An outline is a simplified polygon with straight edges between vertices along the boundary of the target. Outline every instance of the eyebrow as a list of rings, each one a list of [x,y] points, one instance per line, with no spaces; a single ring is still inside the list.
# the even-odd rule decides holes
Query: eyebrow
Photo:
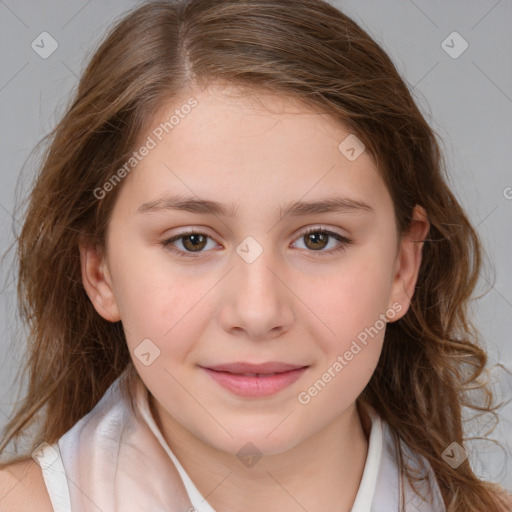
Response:
[[[198,214],[206,214],[229,217],[235,217],[238,207],[233,203],[226,205],[215,201],[188,196],[169,196],[142,204],[138,209],[138,213],[158,212],[171,210],[182,211]],[[320,200],[308,202],[302,201],[296,201],[284,206],[280,208],[280,212],[281,218],[288,215],[294,217],[299,216],[314,215],[333,212],[352,213],[374,213],[374,209],[369,205],[363,201],[345,197],[332,197]]]

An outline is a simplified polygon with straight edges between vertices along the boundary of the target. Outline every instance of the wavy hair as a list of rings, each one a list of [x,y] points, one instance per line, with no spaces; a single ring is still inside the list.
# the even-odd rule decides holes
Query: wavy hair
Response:
[[[94,194],[130,157],[137,138],[160,106],[194,84],[202,87],[212,83],[236,84],[249,92],[263,90],[298,99],[306,106],[331,115],[361,139],[381,172],[393,200],[399,234],[407,233],[415,204],[425,207],[430,225],[414,297],[406,316],[387,327],[382,354],[374,375],[358,400],[372,405],[408,448],[424,456],[433,468],[448,512],[504,510],[505,499],[498,486],[478,479],[467,462],[454,470],[440,457],[444,449],[454,441],[464,445],[462,411],[465,406],[480,413],[494,413],[492,394],[484,380],[487,358],[468,316],[468,305],[480,272],[482,248],[477,235],[449,187],[436,135],[423,117],[403,79],[384,50],[355,22],[324,0],[152,0],[124,15],[111,29],[84,70],[71,104],[47,140],[48,145],[28,201],[23,227],[17,239],[19,313],[29,327],[28,346],[22,374],[28,383],[27,392],[3,432],[0,454],[12,440],[16,442],[33,424],[38,426],[32,441],[32,450],[42,441],[55,442],[94,407],[111,383],[125,370],[134,371],[121,323],[110,323],[97,314],[82,286],[78,245],[82,236],[101,246],[120,185],[99,201]],[[484,392],[484,404],[471,402],[468,391],[477,388]],[[414,485],[414,477],[405,463],[407,476]]]

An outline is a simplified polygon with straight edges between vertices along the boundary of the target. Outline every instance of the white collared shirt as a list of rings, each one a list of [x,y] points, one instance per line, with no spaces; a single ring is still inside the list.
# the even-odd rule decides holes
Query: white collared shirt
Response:
[[[120,377],[110,387],[96,406],[53,445],[43,444],[36,459],[41,466],[45,483],[55,512],[85,512],[101,510],[105,512],[216,512],[199,491],[165,440],[150,411],[146,389],[138,388],[135,394],[135,414],[126,395],[120,392]],[[430,504],[424,501],[410,487],[406,478],[400,478],[395,440],[389,425],[369,406],[367,410],[371,423],[367,456],[362,477],[351,512],[399,512],[401,504],[400,495],[404,492],[404,510],[408,512],[446,512],[439,490],[428,463],[422,458],[430,478]]]

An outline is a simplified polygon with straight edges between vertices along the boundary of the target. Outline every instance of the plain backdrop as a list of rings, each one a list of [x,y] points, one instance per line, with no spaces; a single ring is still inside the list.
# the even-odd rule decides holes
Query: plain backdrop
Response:
[[[473,305],[474,319],[488,348],[490,361],[512,369],[512,344],[510,340],[512,309],[512,227],[512,121],[512,2],[508,0],[363,0],[337,1],[333,4],[349,15],[372,35],[391,56],[431,125],[441,140],[455,194],[466,209],[484,242],[489,259],[478,290],[488,292]],[[94,48],[115,19],[140,2],[115,0],[43,0],[0,0],[0,156],[0,252],[7,250],[21,226],[15,210],[16,198],[23,198],[29,186],[29,177],[37,162],[25,166],[24,179],[19,183],[22,167],[35,144],[53,128],[69,101],[69,95]],[[12,266],[13,250],[7,252],[0,269],[0,323],[3,334],[0,346],[0,428],[4,426],[18,397],[15,376],[23,356],[24,333],[16,314],[15,275]],[[504,451],[488,442],[473,443],[468,450],[475,469],[483,477],[500,482],[512,490],[512,472],[509,468],[512,432],[512,404],[503,407],[500,425],[493,435],[509,452]],[[505,401],[512,398],[512,383],[506,372],[498,367],[495,373],[495,389]]]

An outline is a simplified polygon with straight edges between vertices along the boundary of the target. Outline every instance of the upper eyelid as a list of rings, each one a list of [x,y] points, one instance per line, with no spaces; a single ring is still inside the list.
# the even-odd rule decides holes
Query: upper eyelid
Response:
[[[349,235],[337,232],[335,228],[331,228],[327,226],[323,225],[313,225],[313,226],[302,228],[295,237],[294,240],[298,237],[303,236],[308,233],[312,231],[324,231],[345,238],[350,239]],[[177,240],[183,237],[194,234],[198,234],[205,235],[218,243],[214,236],[210,235],[204,228],[189,228],[182,232],[166,237],[165,240]]]
[[[309,227],[304,228],[297,234],[293,240],[294,241],[312,232],[320,231],[327,232],[330,237],[338,237],[342,240],[338,240],[339,243],[352,243],[352,238],[343,234],[339,233],[332,228],[321,225],[314,225]],[[204,235],[218,244],[220,243],[212,236],[200,229],[190,228],[189,229],[180,233],[171,236],[164,239],[163,244],[171,244],[187,236],[195,234]],[[198,254],[209,251],[198,251],[196,254]],[[185,251],[191,254],[194,254],[192,251]],[[181,248],[176,250],[181,251]]]

